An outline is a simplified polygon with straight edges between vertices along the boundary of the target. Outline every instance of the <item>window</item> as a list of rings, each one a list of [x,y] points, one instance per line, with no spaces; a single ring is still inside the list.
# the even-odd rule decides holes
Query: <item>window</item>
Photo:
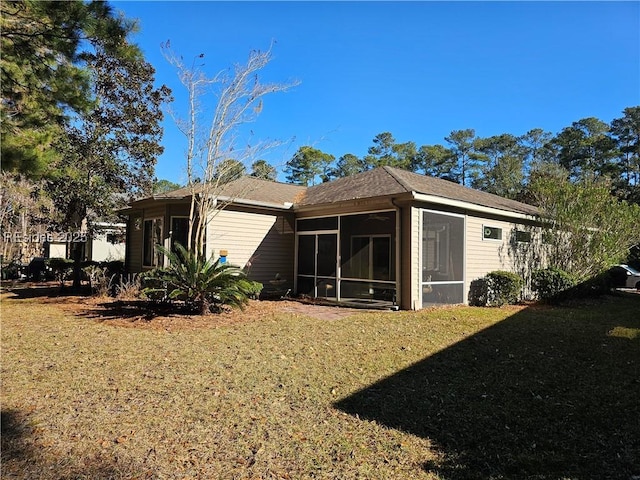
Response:
[[[338,230],[338,217],[320,217],[322,218],[304,219],[299,219],[297,222],[297,231],[309,231],[332,230]]]
[[[175,252],[175,244],[178,243],[186,249],[188,244],[189,217],[171,217],[171,229],[170,233],[171,239],[171,250]]]
[[[157,250],[156,245],[162,244],[162,218],[156,218],[154,219],[145,219],[143,227],[143,266],[162,266],[163,262],[163,255]]]
[[[391,279],[391,239],[389,235],[365,236],[358,235],[351,238],[351,276],[354,278],[380,280],[385,281]]]
[[[106,233],[106,241],[112,244],[114,244],[125,243],[126,239],[124,234],[120,232],[115,232],[114,231]]]
[[[488,240],[502,240],[502,229],[497,227],[485,226],[483,226],[483,239]]]
[[[531,243],[531,239],[532,237],[531,232],[522,231],[520,230],[516,230],[515,235],[516,242],[521,243]]]

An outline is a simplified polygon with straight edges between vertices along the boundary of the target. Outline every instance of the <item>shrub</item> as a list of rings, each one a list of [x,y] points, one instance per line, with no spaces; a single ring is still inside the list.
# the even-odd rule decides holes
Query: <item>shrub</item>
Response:
[[[521,276],[514,273],[505,271],[494,271],[487,274],[488,284],[488,305],[493,306],[501,306],[505,304],[513,304],[518,301],[524,282]]]
[[[625,287],[627,279],[627,272],[623,267],[615,266],[608,270],[610,276],[613,287],[618,288]]]
[[[246,280],[246,284],[245,287],[249,298],[254,299],[258,299],[263,289],[263,284],[256,281]]]
[[[56,279],[60,282],[61,286],[63,286],[66,276],[72,271],[74,262],[72,260],[64,258],[54,257],[46,260],[46,264],[52,271]]]
[[[579,283],[558,295],[558,300],[562,300],[586,298],[591,298],[612,293],[615,289],[614,279],[609,271],[604,271],[597,275]]]
[[[175,252],[158,245],[159,250],[168,257],[170,263],[168,267],[155,269],[145,275],[145,279],[157,283],[157,287],[147,287],[143,291],[146,295],[163,294],[163,298],[183,300],[194,307],[202,314],[210,313],[212,307],[218,307],[224,305],[243,307],[257,288],[258,284],[247,279],[244,271],[239,267],[218,261],[213,261],[186,249],[177,243]]]
[[[524,282],[520,276],[514,273],[505,271],[494,271],[489,273],[484,277],[475,280],[471,282],[469,296],[469,301],[470,305],[479,306],[499,306],[516,303],[519,299]]]
[[[532,273],[532,287],[540,300],[550,300],[558,297],[561,293],[570,289],[576,285],[576,281],[573,276],[561,269],[554,267],[547,267],[549,268],[539,269]]]
[[[486,276],[481,278],[473,280],[470,285],[469,298],[469,304],[472,306],[487,306],[488,302],[488,280]]]

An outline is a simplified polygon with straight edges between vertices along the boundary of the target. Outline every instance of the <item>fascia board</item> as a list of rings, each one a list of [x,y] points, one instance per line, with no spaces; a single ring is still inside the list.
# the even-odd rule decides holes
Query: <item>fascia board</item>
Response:
[[[412,192],[413,198],[416,201],[448,206],[485,214],[500,216],[522,220],[533,221],[539,221],[540,219],[533,215],[516,212],[490,207],[483,206],[463,201],[457,200],[431,195]]]

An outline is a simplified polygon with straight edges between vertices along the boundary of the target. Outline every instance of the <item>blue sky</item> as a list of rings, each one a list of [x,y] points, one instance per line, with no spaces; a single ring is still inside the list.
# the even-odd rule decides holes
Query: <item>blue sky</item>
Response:
[[[264,81],[283,82],[298,80],[302,83],[287,92],[266,96],[261,114],[251,127],[257,138],[284,140],[285,145],[264,158],[280,169],[301,145],[311,145],[337,157],[346,154],[365,155],[375,135],[389,130],[398,142],[414,141],[418,146],[439,143],[453,130],[473,128],[480,137],[504,133],[523,134],[535,127],[556,133],[578,119],[594,116],[606,122],[621,116],[623,108],[640,104],[640,2],[204,2],[109,2],[129,18],[138,18],[141,30],[134,38],[157,71],[157,82],[166,84],[174,91],[176,112],[186,109],[185,97],[174,68],[163,58],[159,44],[170,39],[173,50],[187,59],[205,53],[205,72],[212,74],[245,60],[252,49],[267,49],[274,39],[273,60],[260,76]],[[157,163],[157,177],[183,183],[186,141],[167,115],[163,144],[165,151]]]

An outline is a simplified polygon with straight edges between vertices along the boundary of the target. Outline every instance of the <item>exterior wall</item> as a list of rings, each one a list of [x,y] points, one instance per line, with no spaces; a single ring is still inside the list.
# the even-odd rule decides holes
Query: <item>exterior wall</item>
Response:
[[[103,261],[120,260],[124,259],[125,255],[125,243],[112,243],[108,241],[106,234],[96,234],[94,238],[91,241],[91,260],[101,262]]]
[[[441,207],[428,204],[416,204],[411,208],[410,245],[403,239],[403,249],[410,251],[411,265],[403,260],[402,269],[411,269],[410,294],[405,291],[402,295],[403,303],[402,308],[418,309],[422,308],[421,284],[422,245],[421,238],[421,210],[425,209],[465,215],[464,303],[468,302],[468,295],[471,282],[495,270],[505,270],[517,273],[525,279],[525,296],[529,295],[528,283],[532,270],[544,266],[544,259],[541,253],[541,229],[530,222],[512,220],[495,217],[485,217],[472,213],[453,209],[448,212]],[[483,230],[485,226],[502,228],[502,240],[483,239]],[[531,243],[517,242],[515,236],[516,230],[528,232],[532,235]],[[405,303],[410,296],[410,304]],[[409,285],[405,282],[405,289]]]
[[[421,252],[421,209],[414,206],[410,210],[410,241],[411,245],[410,250],[410,270],[411,282],[405,284],[405,288],[409,287],[410,297],[410,303],[406,308],[416,310],[422,309],[421,278],[421,260],[420,256]]]
[[[478,216],[468,215],[466,226],[466,244],[465,301],[467,301],[470,283],[474,280],[482,277],[493,270],[504,270],[514,272],[523,277],[525,281],[525,297],[530,295],[530,275],[533,270],[543,267],[545,263],[542,253],[542,232],[541,228],[527,222],[508,221],[499,219],[485,218]],[[502,228],[502,241],[483,239],[483,226]],[[516,236],[516,230],[527,232],[531,234],[531,242],[518,242]]]
[[[541,266],[543,262],[535,251],[540,245],[541,237],[539,229],[531,224],[522,223],[502,217],[484,217],[479,214],[452,208],[447,212],[442,206],[425,203],[405,203],[400,207],[399,278],[400,290],[398,300],[402,309],[422,309],[422,233],[421,229],[422,209],[465,215],[464,276],[464,302],[468,301],[469,283],[493,270],[504,270],[515,271],[526,278],[529,272]],[[281,288],[293,288],[294,279],[295,245],[294,218],[318,216],[318,211],[284,212],[245,207],[231,206],[217,212],[210,220],[206,234],[206,254],[218,258],[221,250],[228,250],[227,262],[243,267],[248,267],[250,277],[268,286],[277,274],[286,281]],[[171,204],[162,203],[149,208],[144,208],[130,214],[128,222],[127,243],[127,268],[129,272],[138,272],[148,269],[142,266],[143,238],[143,223],[145,219],[163,218],[163,242],[167,248],[170,244],[169,230],[172,216],[187,216],[189,212],[189,203]],[[389,199],[381,199],[376,202],[361,202],[347,209],[337,207],[333,213],[342,215],[368,211],[375,207],[397,208]],[[483,239],[483,226],[502,228],[502,237],[500,241]],[[516,229],[533,232],[533,242],[529,244],[516,243],[513,237]],[[322,210],[322,216],[329,216],[333,212]]]
[[[143,236],[144,220],[156,218],[161,218],[163,223],[162,231],[163,245],[168,249],[170,245],[170,239],[171,217],[176,216],[188,216],[189,212],[189,203],[170,204],[162,203],[159,205],[147,208],[143,208],[129,215],[127,226],[126,268],[129,273],[136,273],[151,269],[143,266]]]
[[[514,224],[504,221],[494,220],[468,215],[466,225],[466,267],[465,278],[467,289],[471,281],[482,277],[488,273],[495,270],[506,270],[511,271],[513,267],[513,263],[507,252]],[[502,229],[502,240],[491,240],[483,239],[483,226],[497,227]]]
[[[295,239],[293,224],[293,214],[257,212],[247,209],[235,209],[227,208],[216,212],[207,228],[206,244],[208,254],[217,259],[220,254],[220,250],[227,250],[228,254],[227,259],[229,263],[243,267],[248,267],[250,278],[268,286],[270,281],[274,280],[276,273],[285,281],[282,288],[293,288]]]

